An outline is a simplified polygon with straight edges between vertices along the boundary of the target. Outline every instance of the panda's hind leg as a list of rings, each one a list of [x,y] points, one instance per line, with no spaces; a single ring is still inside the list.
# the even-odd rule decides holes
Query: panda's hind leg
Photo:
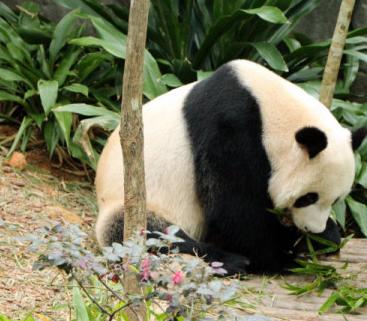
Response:
[[[110,246],[114,243],[123,243],[124,217],[124,210],[122,206],[118,206],[114,208],[112,207],[105,213],[101,212],[97,221],[96,232],[98,241],[101,246]],[[171,224],[167,221],[159,217],[152,212],[147,212],[147,231],[157,231],[162,232]],[[156,237],[153,233],[147,237]]]
[[[223,262],[223,268],[227,270],[227,275],[240,274],[245,274],[249,262],[247,258],[243,256],[222,250],[210,243],[199,242],[193,239],[181,229],[176,234],[176,236],[182,239],[182,242],[173,243],[172,247],[178,248],[179,252],[192,255],[196,255],[203,258],[207,263],[216,262]],[[114,242],[119,243],[123,243],[123,234],[124,224],[123,207],[119,206],[114,209],[110,207],[109,212],[101,213],[98,219],[96,229],[98,242],[102,246],[110,246]],[[164,233],[166,228],[172,224],[168,221],[158,216],[152,212],[147,212],[147,230],[151,232],[146,236],[149,238],[158,238],[159,236],[153,232],[158,231]],[[162,249],[163,252],[168,249]]]

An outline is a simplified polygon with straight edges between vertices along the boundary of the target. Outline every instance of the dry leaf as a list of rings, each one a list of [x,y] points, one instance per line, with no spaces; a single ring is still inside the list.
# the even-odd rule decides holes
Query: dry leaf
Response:
[[[36,317],[42,321],[51,321],[51,319],[42,314],[35,313],[35,316],[38,316]]]
[[[61,220],[66,222],[75,224],[79,224],[83,223],[83,219],[78,215],[74,213],[67,209],[60,206],[54,206],[52,207],[48,207],[46,210],[47,214],[48,212],[48,217],[54,220],[60,221]]]

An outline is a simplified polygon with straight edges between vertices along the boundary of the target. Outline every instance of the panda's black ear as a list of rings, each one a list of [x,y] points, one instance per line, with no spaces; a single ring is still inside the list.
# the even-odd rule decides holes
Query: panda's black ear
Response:
[[[296,140],[301,146],[301,147],[306,149],[309,155],[310,160],[314,157],[327,147],[327,138],[324,132],[319,129],[315,127],[304,127],[296,132],[295,136]]]
[[[352,147],[354,151],[358,149],[358,148],[362,143],[364,139],[367,135],[367,128],[360,128],[352,132]]]

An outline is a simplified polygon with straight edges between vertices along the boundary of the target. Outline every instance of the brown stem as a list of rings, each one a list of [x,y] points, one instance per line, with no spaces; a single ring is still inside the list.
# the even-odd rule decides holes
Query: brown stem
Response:
[[[321,86],[320,91],[320,100],[326,107],[330,108],[335,89],[336,83],[344,48],[349,26],[351,19],[355,3],[355,0],[343,0],[341,4],[337,21],[328,55],[327,62],[325,67]]]
[[[99,308],[101,312],[108,315],[109,316],[111,316],[111,313],[109,312],[94,299],[88,292],[85,288],[81,281],[76,277],[74,273],[72,273],[72,275],[73,279],[77,282],[79,286],[82,290],[93,303],[94,304]]]

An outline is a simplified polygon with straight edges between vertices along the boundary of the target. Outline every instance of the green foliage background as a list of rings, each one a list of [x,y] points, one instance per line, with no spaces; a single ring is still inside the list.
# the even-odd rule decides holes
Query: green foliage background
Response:
[[[0,2],[0,123],[10,123],[19,127],[17,134],[9,149],[9,154],[18,148],[24,152],[32,136],[41,135],[51,157],[57,152],[66,150],[69,155],[94,168],[108,133],[118,125],[128,16],[128,9],[122,5],[102,6],[98,0],[53,0],[71,11],[55,24],[44,19],[37,4],[27,1],[14,12]],[[318,97],[320,82],[330,41],[313,43],[306,36],[292,32],[300,19],[322,4],[322,0],[189,0],[185,1],[175,0],[164,1],[152,0],[149,19],[147,49],[145,53],[144,72],[144,95],[146,100],[152,99],[175,87],[206,77],[219,66],[232,59],[244,58],[259,62]],[[367,103],[355,103],[350,91],[362,61],[367,62],[367,27],[349,32],[339,80],[331,111],[343,125],[352,129],[367,125]],[[345,230],[350,225],[361,235],[367,236],[367,142],[363,143],[356,155],[356,182],[352,192],[345,201],[338,202],[334,208],[335,217]],[[350,213],[354,220],[347,220]]]

